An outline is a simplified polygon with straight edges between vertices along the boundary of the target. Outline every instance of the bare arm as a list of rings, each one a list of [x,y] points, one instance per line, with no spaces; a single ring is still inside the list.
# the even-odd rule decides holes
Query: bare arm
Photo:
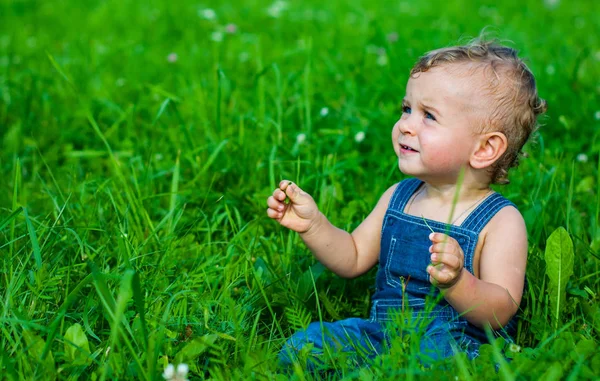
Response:
[[[307,246],[321,263],[341,277],[352,278],[361,275],[377,263],[379,255],[381,227],[385,212],[396,185],[392,186],[384,193],[371,213],[351,234],[332,225],[329,221],[318,209],[312,197],[297,186],[286,181],[281,181],[280,186],[267,201],[269,208],[267,212],[270,217],[276,219],[280,224],[298,232]],[[287,205],[283,203],[287,195],[291,201]]]
[[[506,325],[517,311],[522,297],[527,257],[527,238],[526,229],[522,216],[514,207],[505,207],[489,223],[481,254],[479,279],[463,268],[457,272],[454,279],[447,282],[442,270],[427,268],[433,278],[439,278],[441,290],[446,300],[471,323],[480,327],[484,327],[489,323],[493,329],[498,329]],[[452,267],[453,259],[449,255],[446,259],[441,259],[445,266]],[[449,283],[449,287],[443,287]]]

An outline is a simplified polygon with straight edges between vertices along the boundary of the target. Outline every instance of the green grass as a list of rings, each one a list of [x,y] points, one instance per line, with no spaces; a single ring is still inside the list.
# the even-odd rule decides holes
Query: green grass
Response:
[[[353,229],[367,215],[385,189],[400,179],[390,142],[391,127],[397,119],[409,69],[421,53],[478,35],[484,27],[520,50],[537,77],[541,96],[549,101],[549,111],[537,141],[501,191],[519,206],[529,229],[528,291],[517,336],[518,354],[498,340],[472,362],[460,355],[428,370],[417,363],[418,334],[396,338],[389,352],[369,368],[352,368],[339,358],[338,372],[348,379],[568,379],[587,379],[600,374],[600,170],[600,95],[600,6],[594,1],[557,2],[543,1],[402,2],[330,1],[289,2],[278,18],[268,15],[273,3],[261,0],[230,2],[147,1],[0,1],[0,304],[0,373],[9,379],[158,379],[167,363],[189,363],[193,379],[288,379],[277,371],[276,356],[285,338],[311,321],[368,315],[375,271],[353,280],[343,280],[322,269],[295,233],[284,230],[266,217],[266,199],[280,178],[293,179],[314,196],[323,212],[339,227]],[[573,273],[569,278],[559,320],[553,314],[556,296],[546,275],[546,242],[553,230],[564,226],[573,242]],[[292,377],[299,379],[319,378],[297,367]],[[200,10],[213,8],[217,18],[207,21]],[[225,31],[228,23],[238,26],[234,34]],[[359,131],[366,135],[361,143],[354,139]],[[501,354],[515,358],[507,364]]]

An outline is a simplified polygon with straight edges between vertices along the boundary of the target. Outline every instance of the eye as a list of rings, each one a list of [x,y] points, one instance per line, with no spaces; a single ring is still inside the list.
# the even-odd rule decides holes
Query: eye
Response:
[[[434,121],[436,121],[436,119],[431,113],[427,112],[424,113],[425,117],[425,118],[430,119]]]
[[[411,108],[409,106],[405,105],[403,105],[402,108],[402,112],[406,114],[411,114]]]

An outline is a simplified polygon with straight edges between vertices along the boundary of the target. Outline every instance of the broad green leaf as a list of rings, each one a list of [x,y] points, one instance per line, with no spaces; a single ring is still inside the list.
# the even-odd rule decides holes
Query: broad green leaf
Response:
[[[68,328],[64,336],[65,340],[64,346],[66,360],[73,365],[83,365],[88,364],[90,352],[89,343],[81,324],[75,323]]]
[[[45,345],[45,342],[42,338],[28,330],[24,330],[23,334],[27,347],[26,353],[33,359],[36,364],[43,367],[44,379],[56,379],[56,371],[55,362],[51,351],[47,355],[43,360],[41,360]]]
[[[546,273],[550,281],[548,289],[550,294],[550,304],[552,308],[552,312],[555,322],[555,326],[558,326],[560,315],[565,303],[567,282],[573,273],[573,260],[574,254],[572,241],[568,233],[563,227],[559,227],[548,237],[545,253],[546,269]]]
[[[176,354],[175,359],[175,363],[189,363],[208,350],[218,337],[216,334],[209,334],[204,336],[195,338],[188,343]]]

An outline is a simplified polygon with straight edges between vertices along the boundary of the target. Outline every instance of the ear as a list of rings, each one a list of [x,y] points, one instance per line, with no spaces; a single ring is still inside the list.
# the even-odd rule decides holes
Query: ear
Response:
[[[474,152],[471,156],[470,163],[471,166],[476,169],[481,169],[490,167],[503,155],[507,148],[507,138],[502,132],[493,132],[481,135]]]

